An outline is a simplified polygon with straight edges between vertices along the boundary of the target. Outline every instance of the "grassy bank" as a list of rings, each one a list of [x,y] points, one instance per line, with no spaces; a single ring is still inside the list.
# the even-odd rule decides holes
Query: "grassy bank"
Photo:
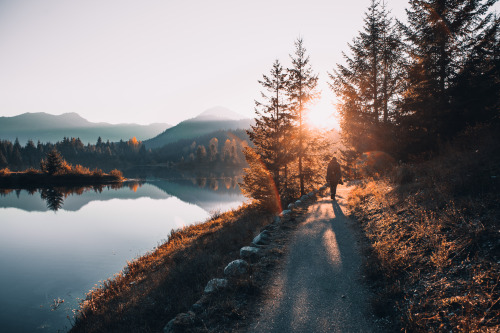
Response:
[[[0,169],[0,188],[8,189],[11,188],[28,188],[50,186],[86,185],[105,184],[120,182],[124,180],[121,172],[117,170],[113,170],[108,174],[101,171],[103,170],[95,170],[91,171],[86,168],[79,167],[81,168],[71,169],[67,172],[54,174],[47,174],[35,169],[31,169],[19,172],[12,172],[7,169]]]
[[[376,288],[378,296],[374,301],[374,309],[381,316],[387,316],[399,321],[402,329],[413,332],[443,331],[486,332],[500,332],[500,253],[499,220],[500,212],[499,195],[500,157],[498,153],[499,131],[483,128],[467,132],[452,145],[445,147],[440,155],[424,163],[399,166],[391,178],[367,181],[350,193],[349,206],[364,230],[371,246],[366,272]]]
[[[166,323],[177,314],[185,311],[199,299],[207,282],[212,278],[223,276],[223,270],[226,264],[239,257],[239,248],[250,243],[260,228],[271,221],[271,215],[261,211],[251,204],[236,210],[215,216],[206,222],[171,232],[168,241],[160,246],[154,251],[130,263],[123,271],[90,292],[78,312],[72,332],[160,332]]]

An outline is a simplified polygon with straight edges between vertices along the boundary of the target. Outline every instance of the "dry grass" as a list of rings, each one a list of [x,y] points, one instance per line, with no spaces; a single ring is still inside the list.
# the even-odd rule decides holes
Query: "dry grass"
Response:
[[[221,214],[214,214],[214,218],[204,223],[190,226],[176,231],[172,231],[167,242],[161,245],[154,251],[130,263],[126,269],[90,292],[78,312],[72,332],[160,332],[164,325],[178,313],[185,311],[199,299],[208,280],[217,276],[222,276],[225,265],[239,256],[239,249],[250,242],[261,227],[270,222],[271,216],[261,211],[254,206],[245,206],[237,210]]]
[[[9,175],[11,172],[9,168],[2,168],[4,169],[0,169],[0,176],[2,176]]]
[[[496,155],[498,134],[484,133],[477,139],[474,131],[451,146],[447,146],[441,155],[428,162],[402,167],[405,171],[396,170],[394,180],[399,180],[399,184],[385,180],[365,181],[363,185],[352,191],[349,201],[353,213],[360,222],[371,244],[371,253],[367,273],[378,289],[379,296],[374,302],[375,307],[381,308],[381,304],[395,306],[387,311],[378,311],[380,316],[391,315],[402,318],[402,328],[410,332],[447,331],[482,332],[500,332],[500,255],[499,226],[500,206],[498,198],[499,183],[497,176],[500,170],[500,157]]]

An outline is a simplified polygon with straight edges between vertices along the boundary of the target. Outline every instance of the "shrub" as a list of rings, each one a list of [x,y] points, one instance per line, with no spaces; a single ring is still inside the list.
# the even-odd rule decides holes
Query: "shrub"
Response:
[[[79,164],[77,164],[73,169],[73,173],[83,175],[90,175],[91,173],[90,169]]]
[[[37,174],[41,173],[40,170],[39,170],[32,168],[30,168],[26,170],[25,173],[28,174]]]
[[[109,174],[109,175],[117,178],[118,179],[123,179],[123,175],[121,171],[117,169],[113,169]]]
[[[268,211],[275,213],[281,211],[280,198],[271,174],[267,169],[257,153],[253,149],[246,147],[244,151],[245,157],[250,168],[244,168],[245,174],[243,177],[243,181],[240,185],[243,194],[248,197],[253,199],[262,207]]]
[[[4,169],[0,169],[0,176],[2,176],[10,174],[12,172],[8,169],[10,168],[2,168]]]

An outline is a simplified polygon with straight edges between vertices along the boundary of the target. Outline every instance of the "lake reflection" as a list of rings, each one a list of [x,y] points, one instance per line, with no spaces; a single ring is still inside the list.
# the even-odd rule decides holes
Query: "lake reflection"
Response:
[[[71,327],[71,321],[79,300],[97,283],[108,278],[121,271],[128,261],[151,250],[168,237],[171,229],[206,220],[212,211],[222,211],[239,206],[244,201],[234,180],[224,178],[214,179],[195,177],[186,179],[179,178],[167,180],[159,178],[141,182],[126,183],[121,186],[108,186],[74,189],[49,188],[36,190],[4,190],[0,198],[0,331],[5,332],[50,332],[65,331]]]

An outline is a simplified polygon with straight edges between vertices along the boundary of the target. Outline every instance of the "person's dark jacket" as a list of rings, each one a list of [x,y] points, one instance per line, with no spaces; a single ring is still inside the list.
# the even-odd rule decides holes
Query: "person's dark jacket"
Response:
[[[339,183],[341,179],[341,170],[340,165],[337,161],[332,159],[329,163],[327,170],[327,174],[326,179],[329,182],[334,182]]]

